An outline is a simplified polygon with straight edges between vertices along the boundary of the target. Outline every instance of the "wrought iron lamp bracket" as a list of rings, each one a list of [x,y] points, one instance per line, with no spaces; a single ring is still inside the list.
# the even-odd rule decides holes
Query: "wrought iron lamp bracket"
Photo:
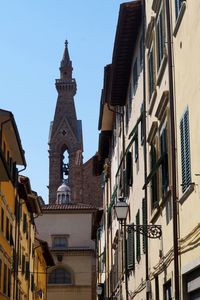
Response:
[[[143,235],[148,237],[149,238],[156,239],[161,237],[162,235],[162,230],[161,225],[141,225],[129,224],[131,225],[126,225],[127,231],[128,232],[135,231],[133,232],[138,232]]]

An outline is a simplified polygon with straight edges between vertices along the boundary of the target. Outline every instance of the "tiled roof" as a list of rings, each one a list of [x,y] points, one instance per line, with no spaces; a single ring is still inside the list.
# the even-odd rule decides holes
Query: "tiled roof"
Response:
[[[93,206],[88,204],[80,203],[70,203],[68,204],[47,204],[42,206],[42,211],[51,210],[94,210],[97,208]]]

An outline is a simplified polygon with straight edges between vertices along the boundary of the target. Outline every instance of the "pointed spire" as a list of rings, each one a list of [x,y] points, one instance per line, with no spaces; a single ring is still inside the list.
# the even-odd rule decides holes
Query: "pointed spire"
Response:
[[[60,75],[61,79],[65,79],[70,80],[72,79],[72,72],[73,68],[72,67],[72,63],[70,59],[68,48],[68,42],[66,39],[65,43],[65,47],[62,60],[61,59],[60,68]]]
[[[62,60],[61,63],[61,67],[63,67],[68,66],[71,61],[70,60],[68,48],[68,42],[66,39],[65,43],[65,47]]]

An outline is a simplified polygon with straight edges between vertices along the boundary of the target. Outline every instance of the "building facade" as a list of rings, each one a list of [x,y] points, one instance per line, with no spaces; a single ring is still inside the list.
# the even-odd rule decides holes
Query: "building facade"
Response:
[[[200,29],[197,12],[200,4],[186,1],[155,0],[151,1],[134,1],[122,4],[120,8],[112,59],[112,64],[105,68],[104,84],[100,108],[99,128],[100,132],[99,151],[94,165],[97,174],[102,174],[104,181],[104,214],[99,236],[99,265],[98,284],[104,286],[102,299],[200,299],[199,245],[199,214],[195,208],[199,206],[198,193],[198,132],[200,125],[198,114],[200,108],[197,103],[198,93],[197,85],[198,71],[197,65],[198,57],[197,52],[199,41],[188,33],[195,29],[197,33]],[[120,201],[128,206],[127,218],[118,223],[115,208]]]

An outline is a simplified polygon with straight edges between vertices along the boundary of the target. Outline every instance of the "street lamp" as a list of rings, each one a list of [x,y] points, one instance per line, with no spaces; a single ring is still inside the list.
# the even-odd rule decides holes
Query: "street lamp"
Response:
[[[125,226],[128,232],[135,231],[133,232],[138,232],[141,234],[153,239],[160,238],[162,234],[162,232],[161,225],[152,225],[154,224],[148,225],[140,225],[130,224],[126,225],[126,220],[129,207],[124,197],[119,197],[117,202],[115,206],[114,207],[117,218],[118,221]]]

